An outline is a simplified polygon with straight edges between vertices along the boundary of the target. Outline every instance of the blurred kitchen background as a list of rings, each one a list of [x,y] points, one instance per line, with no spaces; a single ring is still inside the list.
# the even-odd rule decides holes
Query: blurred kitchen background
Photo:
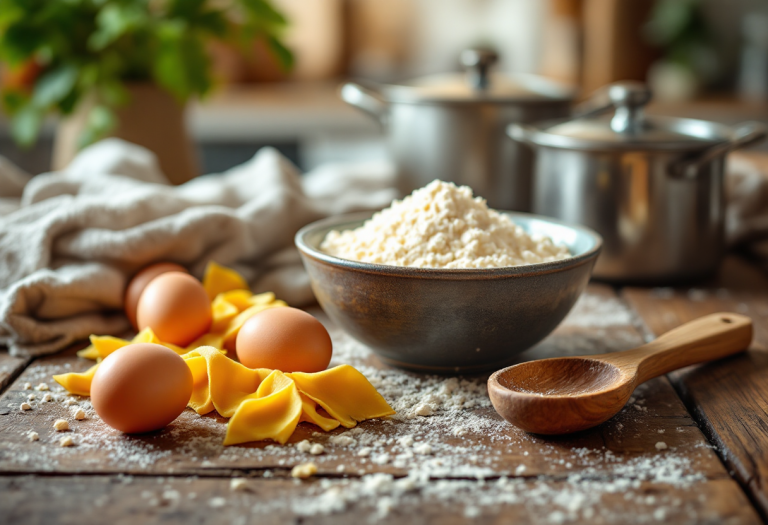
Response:
[[[200,173],[219,172],[248,160],[258,149],[267,145],[276,147],[304,171],[334,161],[376,161],[387,156],[381,128],[372,118],[340,101],[337,88],[344,78],[391,82],[438,72],[460,71],[459,54],[464,49],[476,45],[494,49],[499,55],[498,70],[513,73],[534,73],[577,86],[582,97],[613,81],[632,79],[649,82],[655,97],[649,111],[734,124],[746,120],[768,121],[768,2],[763,0],[275,0],[271,3],[289,20],[282,42],[294,53],[295,66],[286,73],[271,54],[257,48],[249,60],[231,46],[211,44],[217,86],[205,99],[193,101],[187,108],[187,125],[196,148]],[[32,174],[50,170],[57,119],[49,116],[35,145],[20,149],[11,138],[7,119],[0,115],[0,153]]]

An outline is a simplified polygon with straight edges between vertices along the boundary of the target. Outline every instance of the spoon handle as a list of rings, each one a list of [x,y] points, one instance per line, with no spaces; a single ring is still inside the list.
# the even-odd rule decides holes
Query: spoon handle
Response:
[[[607,360],[622,368],[637,367],[637,384],[686,366],[722,358],[746,350],[752,341],[753,329],[751,318],[736,313],[724,312],[705,316],[684,324],[665,333],[653,341],[636,349],[611,355]]]

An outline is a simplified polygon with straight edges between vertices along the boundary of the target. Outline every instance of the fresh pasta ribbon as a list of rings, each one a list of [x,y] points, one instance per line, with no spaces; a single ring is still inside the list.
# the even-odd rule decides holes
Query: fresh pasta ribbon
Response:
[[[259,413],[266,410],[264,403],[250,403],[250,400],[264,398],[263,383],[275,372],[267,369],[250,369],[228,358],[214,348],[200,348],[183,356],[193,373],[193,393],[189,406],[202,415],[215,409],[222,417],[231,417],[228,429],[234,436],[225,440],[225,444],[233,444],[244,436],[256,435],[238,427],[252,424],[251,410]],[[391,415],[395,413],[384,399],[361,373],[349,365],[341,365],[319,373],[280,373],[296,385],[300,403],[300,420],[315,424],[327,432],[341,425],[349,429],[364,420]],[[293,421],[295,405],[279,405],[284,407],[285,423]],[[316,411],[319,404],[331,417],[325,417]],[[273,434],[269,438],[283,443],[281,435]],[[201,359],[207,362],[204,370]],[[277,396],[281,403],[285,399]]]
[[[161,341],[150,328],[144,328],[131,341],[111,336],[91,335],[91,345],[77,353],[79,357],[96,360],[96,364],[85,372],[54,375],[53,379],[71,393],[89,397],[92,380],[101,360],[122,347],[135,343],[153,343],[165,346],[177,352],[187,364],[193,376],[193,390],[188,406],[201,415],[215,410],[222,416],[230,419],[224,444],[228,445],[270,439],[283,444],[289,439],[299,422],[309,422],[328,432],[340,426],[351,428],[364,420],[392,415],[394,411],[363,374],[347,364],[317,373],[284,373],[278,370],[250,369],[226,356],[226,349],[233,350],[240,328],[250,317],[268,308],[287,306],[285,302],[276,299],[273,293],[252,294],[243,278],[232,270],[211,262],[206,269],[203,286],[212,302],[212,329],[185,348]],[[321,407],[330,418],[318,411]]]
[[[230,420],[227,429],[224,445],[232,445],[246,442],[270,439],[282,444],[286,443],[294,431],[300,420],[302,412],[302,401],[295,383],[280,371],[275,370],[269,374],[259,386],[255,397],[250,397],[240,404]]]
[[[98,362],[83,373],[70,373],[57,375],[53,375],[53,379],[68,391],[76,395],[89,396],[92,381],[95,373],[99,366]]]
[[[302,394],[300,394],[302,401],[302,415],[300,421],[312,423],[321,428],[327,432],[336,428],[341,425],[337,420],[320,415],[317,411],[317,403],[310,398]]]
[[[182,356],[186,362],[194,361],[195,370],[190,365],[193,375],[193,390],[192,399],[197,400],[194,406],[189,406],[202,415],[215,409],[221,416],[229,418],[235,413],[241,403],[248,399],[257,397],[258,388],[262,382],[273,371],[265,369],[250,369],[228,358],[217,349],[212,347],[202,347]],[[205,363],[205,370],[196,368],[202,366],[201,358]]]
[[[283,444],[289,439],[299,422],[308,422],[316,425],[326,432],[341,426],[351,428],[364,420],[392,415],[394,411],[363,374],[349,365],[341,365],[318,373],[283,373],[277,370],[261,369],[250,369],[228,357],[215,347],[203,346],[181,355],[193,375],[193,390],[188,406],[201,415],[215,410],[222,416],[230,419],[224,444],[228,445],[270,439]],[[93,377],[98,367],[98,363],[85,372],[63,374],[52,377],[71,393],[88,396]],[[118,341],[129,342],[112,338],[100,349],[116,347]],[[330,417],[317,412],[320,406]]]
[[[295,381],[300,392],[323,408],[328,414],[346,428],[352,428],[359,422],[369,419],[387,416],[395,413],[393,409],[366,378],[363,374],[350,365],[341,365],[321,372],[313,373],[294,372],[286,375]]]
[[[243,277],[235,271],[220,265],[212,260],[207,265],[202,283],[204,288],[212,302],[219,294],[235,290],[244,290],[249,291],[249,286]]]
[[[145,328],[130,340],[123,339],[112,336],[103,336],[91,335],[90,338],[91,345],[77,353],[78,357],[93,359],[97,361],[103,359],[115,351],[129,344],[142,343],[149,343],[160,344],[169,348],[181,355],[188,352],[194,344],[189,349],[180,347],[169,343],[163,342],[155,335],[151,328]]]

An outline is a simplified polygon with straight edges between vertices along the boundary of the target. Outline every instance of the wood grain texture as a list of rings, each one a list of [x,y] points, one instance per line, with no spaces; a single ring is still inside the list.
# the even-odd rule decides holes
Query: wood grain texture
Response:
[[[271,469],[285,470],[310,459],[316,462],[322,474],[335,475],[340,466],[357,475],[381,472],[404,476],[414,465],[376,464],[369,458],[357,456],[361,444],[349,446],[333,444],[329,438],[349,432],[341,428],[326,434],[303,422],[285,447],[263,442],[223,447],[226,420],[214,414],[200,417],[189,409],[163,431],[144,435],[129,436],[108,428],[93,414],[83,421],[71,421],[69,409],[60,402],[42,404],[24,413],[17,408],[31,392],[22,388],[23,382],[40,383],[53,371],[65,369],[68,364],[75,370],[85,370],[90,364],[66,354],[35,361],[0,399],[0,406],[10,410],[0,418],[0,473],[21,473],[25,472],[178,475],[204,475],[217,472],[235,473],[241,471]],[[408,434],[419,440],[439,441],[445,448],[434,455],[451,465],[486,467],[512,475],[520,464],[525,466],[525,476],[550,475],[567,475],[588,469],[595,474],[609,474],[614,466],[612,459],[604,456],[605,449],[625,461],[637,461],[656,453],[655,444],[662,439],[687,464],[706,477],[724,476],[725,471],[665,378],[661,378],[647,383],[636,392],[632,403],[609,422],[590,431],[568,436],[550,438],[528,434],[502,421],[492,408],[483,407],[471,410],[476,416],[499,424],[492,436],[469,428],[465,435],[455,437],[448,428],[429,431],[429,421],[397,422],[374,420],[361,423],[358,427],[385,442],[380,451],[394,456],[403,451],[396,441]],[[58,433],[51,426],[59,418],[69,419],[77,446],[64,450],[57,446]],[[327,448],[323,456],[315,457],[297,452],[294,445],[305,439],[323,444]],[[86,398],[58,395],[62,398],[75,400],[88,410]],[[26,436],[30,430],[38,433],[40,441],[30,442]],[[569,340],[568,329],[561,336]]]
[[[6,349],[5,350],[0,351],[0,392],[4,391],[5,389],[16,376],[30,363],[31,359],[27,358],[16,357],[10,356]]]
[[[745,261],[735,258],[726,261],[718,278],[705,286],[675,290],[630,288],[623,291],[623,297],[634,307],[652,334],[662,333],[696,317],[718,311],[731,310],[752,317],[755,328],[755,339],[747,353],[714,363],[688,368],[669,374],[670,379],[687,406],[717,449],[728,470],[745,488],[761,512],[765,520],[768,516],[768,279]]]
[[[53,373],[86,369],[92,363],[77,358],[72,351],[34,361],[0,398],[0,406],[11,410],[0,418],[0,515],[22,516],[18,523],[49,523],[50,516],[61,516],[60,522],[146,522],[261,523],[298,521],[316,523],[361,523],[380,514],[382,506],[394,505],[384,521],[459,523],[477,520],[489,523],[527,523],[563,520],[576,523],[600,523],[666,521],[757,523],[758,518],[664,377],[649,381],[635,392],[629,405],[613,419],[589,431],[558,437],[533,436],[507,424],[486,404],[453,411],[441,409],[432,416],[362,422],[359,431],[337,430],[326,435],[303,423],[286,447],[265,443],[222,447],[226,420],[214,415],[201,417],[188,410],[165,431],[129,437],[109,429],[91,413],[85,421],[70,420],[75,447],[59,448],[52,422],[69,414],[63,402],[45,403],[23,413],[17,407],[29,395],[22,383],[48,381]],[[520,361],[562,355],[583,355],[634,348],[643,342],[630,311],[619,302],[611,289],[593,284],[574,312],[557,331],[535,348],[520,356]],[[410,383],[426,394],[444,387],[444,379],[388,370],[363,347],[351,344],[339,330],[329,325],[337,349],[370,377],[394,378],[403,390],[389,388],[390,403],[407,394]],[[339,489],[361,501],[349,501],[327,516],[315,512],[303,519],[292,506],[297,502],[311,510],[342,476],[348,484]],[[380,480],[369,474],[406,476],[424,472],[431,480],[399,496],[389,489],[375,489]],[[287,476],[294,465],[314,460],[322,480],[296,486]],[[230,476],[258,477],[254,491],[244,495],[228,492]],[[405,463],[396,461],[408,451],[401,441],[408,437],[432,447],[428,452],[412,454]],[[294,444],[304,439],[326,446],[319,457],[300,452]],[[340,435],[354,436],[355,444],[334,443],[331,438]],[[496,479],[507,476],[513,489],[498,489]],[[465,388],[483,384],[483,377],[467,378]],[[39,433],[39,441],[28,440],[29,430]],[[215,497],[225,498],[225,507],[210,502]],[[133,474],[133,482],[124,484],[124,474]],[[89,409],[87,400],[75,398],[82,407]],[[660,452],[655,445],[662,441],[668,448]],[[359,455],[364,447],[373,450],[369,455]],[[385,453],[391,459],[377,462]]]
[[[175,477],[156,478],[116,476],[82,476],[52,477],[33,475],[10,478],[0,476],[0,510],[7,523],[37,525],[69,524],[88,525],[95,524],[133,525],[137,523],[162,523],[168,525],[216,525],[220,524],[257,525],[283,524],[354,525],[369,523],[396,524],[507,524],[521,525],[558,522],[599,524],[668,523],[718,523],[756,525],[760,523],[744,495],[734,488],[730,479],[714,480],[694,490],[683,490],[669,485],[639,482],[632,498],[623,490],[604,494],[584,510],[573,512],[552,501],[570,493],[569,483],[564,481],[542,481],[530,479],[500,487],[498,480],[457,481],[454,488],[443,487],[445,492],[416,488],[399,497],[396,506],[382,505],[392,495],[385,489],[379,494],[359,494],[359,481],[352,479],[313,479],[298,483],[282,477],[266,479],[258,475],[246,478],[246,490],[232,491],[230,478],[214,477],[185,478]],[[355,497],[337,505],[335,512],[309,514],[318,504],[322,507],[336,487]],[[506,495],[498,504],[477,507],[475,503],[478,499],[500,494]],[[455,497],[445,498],[446,491]]]

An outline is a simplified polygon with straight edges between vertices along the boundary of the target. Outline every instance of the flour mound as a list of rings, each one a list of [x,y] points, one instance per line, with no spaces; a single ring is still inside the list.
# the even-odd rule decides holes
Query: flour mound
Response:
[[[324,252],[345,259],[389,265],[428,268],[490,268],[516,266],[559,260],[571,256],[566,246],[556,246],[550,238],[528,234],[506,216],[488,208],[485,199],[474,197],[470,188],[436,180],[402,200],[393,202],[390,207],[376,214],[356,230],[330,231],[320,246]]]

